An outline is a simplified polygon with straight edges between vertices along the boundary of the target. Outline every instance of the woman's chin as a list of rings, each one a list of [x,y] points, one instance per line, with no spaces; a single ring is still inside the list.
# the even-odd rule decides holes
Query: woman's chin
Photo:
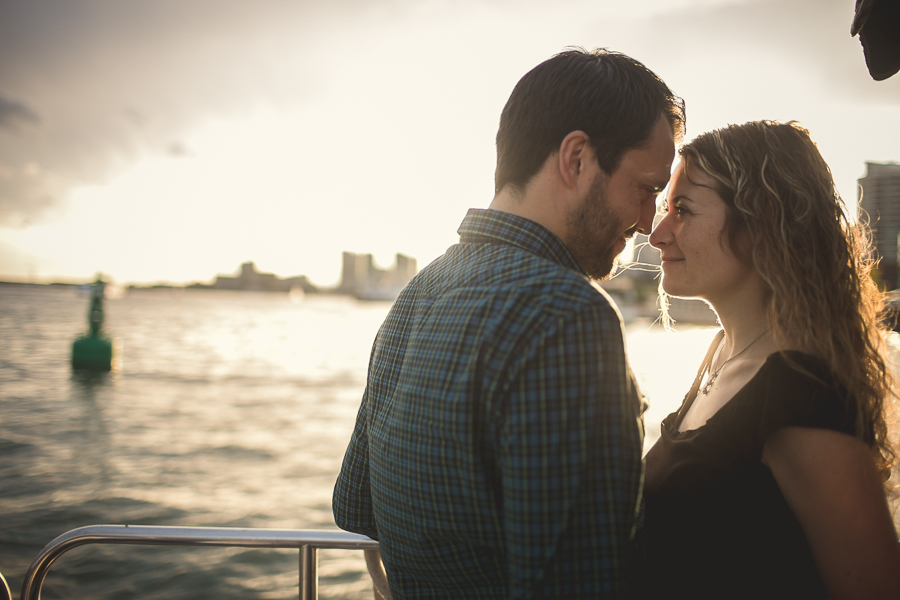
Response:
[[[686,300],[698,299],[700,297],[685,288],[673,285],[667,286],[664,283],[663,288],[667,296],[674,298]]]
[[[669,296],[673,297],[682,298],[686,297],[684,294],[685,290],[680,286],[673,282],[668,281],[664,276],[661,287],[664,292]]]

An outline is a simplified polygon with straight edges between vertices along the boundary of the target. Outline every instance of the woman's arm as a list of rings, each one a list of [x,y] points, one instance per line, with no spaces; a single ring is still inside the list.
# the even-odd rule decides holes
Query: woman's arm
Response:
[[[848,435],[828,430],[794,427],[777,430],[764,445],[762,461],[769,467],[787,502],[797,517],[807,537],[819,570],[833,600],[858,599],[900,599],[900,547],[871,451],[862,441]]]

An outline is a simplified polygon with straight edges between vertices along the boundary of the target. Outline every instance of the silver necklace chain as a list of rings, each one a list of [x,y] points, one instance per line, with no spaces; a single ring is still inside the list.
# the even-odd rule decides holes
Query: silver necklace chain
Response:
[[[765,335],[772,328],[769,326],[744,348],[739,352],[728,359],[717,369],[709,374],[706,383],[699,391],[701,394],[706,395],[711,389],[723,368],[730,362],[737,358],[745,352]],[[716,353],[713,359],[712,365],[714,366],[718,360],[720,352],[724,347],[724,339],[722,345]]]

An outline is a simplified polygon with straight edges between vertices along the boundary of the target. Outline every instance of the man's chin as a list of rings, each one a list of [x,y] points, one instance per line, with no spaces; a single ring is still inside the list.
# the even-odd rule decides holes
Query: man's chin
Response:
[[[598,282],[606,281],[614,276],[618,269],[618,254],[610,261],[603,263],[599,262],[591,266],[590,270],[585,269],[591,280]]]

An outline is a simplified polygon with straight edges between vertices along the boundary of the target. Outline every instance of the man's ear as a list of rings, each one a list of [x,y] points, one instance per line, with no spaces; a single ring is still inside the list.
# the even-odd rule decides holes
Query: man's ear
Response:
[[[566,185],[573,188],[578,186],[579,177],[584,174],[587,160],[595,160],[593,147],[591,146],[590,139],[584,131],[576,130],[568,134],[560,144],[557,160],[560,175]]]

